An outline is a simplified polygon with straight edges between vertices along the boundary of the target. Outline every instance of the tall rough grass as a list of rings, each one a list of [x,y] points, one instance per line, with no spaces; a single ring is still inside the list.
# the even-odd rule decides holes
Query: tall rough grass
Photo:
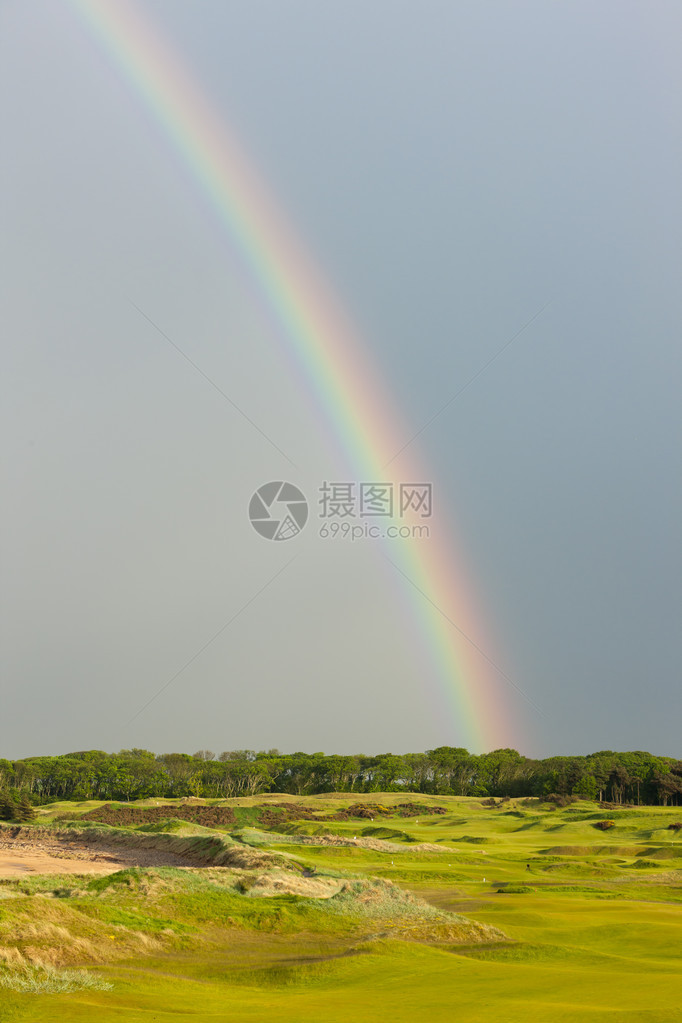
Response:
[[[60,969],[47,965],[25,962],[21,962],[11,966],[5,965],[0,968],[0,987],[18,993],[41,994],[66,993],[82,990],[93,990],[104,991],[112,989],[112,984],[84,970]]]

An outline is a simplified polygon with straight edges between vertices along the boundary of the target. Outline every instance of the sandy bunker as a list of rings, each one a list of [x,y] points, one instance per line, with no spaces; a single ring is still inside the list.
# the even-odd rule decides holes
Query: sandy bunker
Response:
[[[110,843],[96,835],[80,836],[49,831],[40,828],[4,827],[0,829],[0,877],[5,878],[24,876],[28,874],[109,873],[132,866],[152,867],[161,866],[196,866],[197,861],[165,850],[138,847],[128,848],[124,845]]]

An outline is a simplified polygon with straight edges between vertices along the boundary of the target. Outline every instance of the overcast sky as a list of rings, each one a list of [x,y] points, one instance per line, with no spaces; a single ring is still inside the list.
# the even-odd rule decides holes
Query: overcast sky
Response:
[[[530,756],[638,748],[678,756],[681,712],[680,241],[682,10],[677,2],[482,2],[138,0],[136,7],[175,52],[250,156],[311,257],[360,329],[361,344],[404,423],[404,442],[465,386],[463,393],[421,434],[416,451],[434,484],[434,530],[456,537],[478,613],[487,687],[469,678],[481,734]],[[250,496],[263,482],[291,478],[314,504],[316,485],[343,472],[322,396],[307,385],[236,245],[163,130],[70,2],[0,2],[0,159],[3,422],[2,687],[0,757],[142,747],[161,752],[245,748],[341,752],[417,751],[443,744],[471,746],[471,735],[427,653],[415,598],[371,541],[324,543],[313,511],[301,536],[276,544],[257,536],[246,515]],[[131,304],[141,308],[188,357],[184,358]],[[294,458],[295,471],[262,434]]]

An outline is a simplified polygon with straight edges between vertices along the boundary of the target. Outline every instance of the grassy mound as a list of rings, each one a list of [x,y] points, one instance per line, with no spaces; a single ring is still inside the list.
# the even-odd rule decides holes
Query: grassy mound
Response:
[[[361,836],[397,842],[404,842],[413,843],[417,841],[414,837],[401,830],[384,827],[365,827],[360,832]]]
[[[641,850],[636,854],[639,856],[645,856],[653,859],[660,860],[677,859],[682,858],[682,846],[677,847],[673,846],[665,846],[663,847],[648,847]]]
[[[307,821],[305,822],[292,822],[282,825],[279,833],[283,835],[296,835],[317,836],[336,835],[344,833],[340,829],[326,823],[316,823]]]
[[[337,894],[327,901],[327,910],[344,916],[369,918],[389,926],[391,933],[418,935],[424,940],[439,942],[459,942],[469,944],[506,941],[506,935],[496,928],[469,920],[457,914],[443,912],[389,881],[364,879],[345,881]]]
[[[495,836],[489,835],[457,835],[453,837],[453,841],[479,845],[484,844],[500,844],[501,839]]]

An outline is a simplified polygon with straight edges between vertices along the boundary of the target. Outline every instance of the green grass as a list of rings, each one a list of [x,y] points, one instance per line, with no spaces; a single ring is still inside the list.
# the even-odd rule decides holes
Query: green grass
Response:
[[[356,1021],[506,1023],[682,1023],[682,839],[666,829],[680,809],[629,808],[605,811],[585,802],[561,810],[520,799],[492,809],[475,800],[421,796],[418,800],[448,807],[448,815],[414,819],[382,816],[381,821],[335,822],[325,833],[376,840],[374,848],[327,845],[315,822],[299,822],[278,835],[257,828],[259,798],[235,801],[238,825],[226,843],[257,855],[271,847],[281,876],[311,872],[347,887],[331,901],[288,894],[259,899],[255,879],[266,869],[131,869],[106,877],[30,877],[0,884],[0,961],[10,956],[0,975],[18,978],[0,989],[0,1021],[34,1023],[56,1020],[112,1023],[233,1021]],[[58,948],[70,950],[67,962],[57,962],[53,988],[29,961],[12,965],[10,953],[53,955]],[[470,943],[455,913],[505,933],[509,938]],[[358,799],[336,795],[291,799],[328,812]],[[191,836],[182,829],[168,835],[167,842],[194,842],[199,850],[218,848],[210,832]],[[80,986],[59,973],[84,967],[93,986]],[[365,800],[390,806],[405,799],[399,794],[374,794]],[[362,883],[362,877],[394,881],[407,896],[380,882]],[[616,827],[601,833],[593,824],[611,818]],[[422,842],[439,844],[440,852],[419,850]],[[21,970],[30,979],[21,991]],[[56,814],[74,809],[62,803]],[[79,814],[96,804],[79,805]]]

